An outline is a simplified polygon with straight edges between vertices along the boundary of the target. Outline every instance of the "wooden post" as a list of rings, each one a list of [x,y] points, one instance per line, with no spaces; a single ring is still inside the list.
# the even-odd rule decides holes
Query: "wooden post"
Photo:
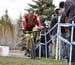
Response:
[[[58,57],[58,52],[59,54],[58,50],[59,46],[59,40],[57,36],[56,47],[56,57],[55,57],[57,61]],[[57,34],[61,33],[60,32],[60,26],[58,24],[57,30]],[[60,23],[61,16],[59,16],[58,19],[58,23]]]

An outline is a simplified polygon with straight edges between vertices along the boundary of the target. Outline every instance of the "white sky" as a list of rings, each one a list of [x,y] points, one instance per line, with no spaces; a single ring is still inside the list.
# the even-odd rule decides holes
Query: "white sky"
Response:
[[[21,12],[23,14],[25,12],[24,9],[30,7],[26,4],[28,3],[32,3],[32,0],[0,0],[0,15],[1,17],[4,13],[5,15],[5,10],[8,9],[8,13],[11,18],[13,19],[17,19]],[[57,7],[59,3],[59,2],[64,0],[54,0],[53,4],[54,3]]]
[[[67,1],[65,0],[53,0],[53,4],[54,4],[58,7],[60,2],[63,1]]]

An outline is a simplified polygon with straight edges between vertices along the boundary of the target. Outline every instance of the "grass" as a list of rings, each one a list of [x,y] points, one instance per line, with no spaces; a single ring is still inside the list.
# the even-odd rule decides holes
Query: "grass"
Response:
[[[53,59],[49,59],[41,58],[40,59],[38,58],[34,60],[32,59],[21,58],[13,57],[0,57],[0,65],[69,65],[63,61],[57,61]]]

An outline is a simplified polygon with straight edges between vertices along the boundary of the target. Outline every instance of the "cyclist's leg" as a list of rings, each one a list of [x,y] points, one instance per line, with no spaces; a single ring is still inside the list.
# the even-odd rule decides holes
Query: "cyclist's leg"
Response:
[[[29,57],[29,45],[30,35],[29,34],[25,34],[25,43],[26,51],[25,55],[27,56],[28,55]]]
[[[31,58],[34,59],[35,59],[36,55],[36,51],[35,48],[37,43],[36,40],[38,32],[37,31],[33,33],[32,44],[32,49]]]
[[[31,37],[30,33],[26,33],[26,31],[31,31],[31,28],[24,28],[26,29],[22,32],[24,32],[26,41],[25,40],[26,46],[26,55],[29,56],[30,56],[30,45],[31,41],[30,40],[30,35]]]
[[[33,35],[34,43],[36,44],[37,32],[34,32]]]

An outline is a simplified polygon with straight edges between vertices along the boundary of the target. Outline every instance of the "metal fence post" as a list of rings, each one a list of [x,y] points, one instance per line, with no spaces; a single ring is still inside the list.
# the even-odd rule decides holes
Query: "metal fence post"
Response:
[[[47,50],[48,52],[46,41],[47,43],[46,35],[46,31],[45,33],[45,47],[46,57],[47,59]]]
[[[71,65],[72,53],[72,44],[71,44],[70,49],[70,54],[69,58],[70,56],[69,65]],[[73,41],[73,33],[74,27],[72,25],[71,34],[71,42]],[[72,21],[72,24],[74,24],[74,21]]]
[[[41,58],[41,44],[39,40],[39,58]],[[40,40],[41,38],[41,31],[40,33]]]

